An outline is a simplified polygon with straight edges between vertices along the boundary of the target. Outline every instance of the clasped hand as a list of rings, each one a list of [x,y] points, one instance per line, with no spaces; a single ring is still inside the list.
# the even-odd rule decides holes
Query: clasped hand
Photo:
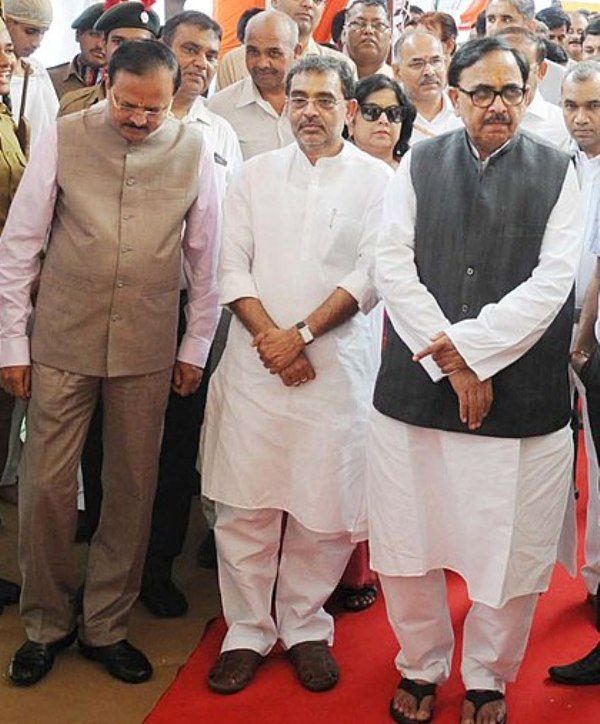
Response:
[[[279,374],[285,386],[297,386],[315,378],[315,372],[308,358],[304,352],[304,343],[297,329],[294,327],[287,330],[272,328],[260,333],[253,339],[252,344],[256,349],[263,364],[271,374]]]
[[[460,354],[446,333],[440,332],[432,337],[432,342],[427,347],[413,355],[413,361],[417,362],[429,356],[435,361],[442,371],[449,376],[449,380],[458,399],[459,405],[459,417],[462,423],[468,425],[469,429],[474,430],[478,429],[489,412],[493,401],[493,391],[491,379],[481,382],[473,371],[469,369],[464,359]]]

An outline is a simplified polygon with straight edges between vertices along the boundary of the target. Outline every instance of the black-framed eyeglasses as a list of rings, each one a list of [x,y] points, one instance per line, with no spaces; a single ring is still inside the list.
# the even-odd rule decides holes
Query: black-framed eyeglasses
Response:
[[[385,114],[389,122],[393,124],[400,124],[402,121],[404,112],[402,107],[397,105],[396,106],[382,107],[376,104],[370,103],[360,105],[360,111],[363,118],[369,122],[375,122],[380,118],[382,114]]]
[[[471,91],[465,89],[459,86],[456,88],[461,92],[469,97],[473,105],[480,108],[489,108],[495,101],[496,97],[501,97],[502,101],[508,106],[516,106],[522,103],[525,95],[526,87],[522,87],[515,85],[507,85],[499,90],[486,86],[481,86]]]

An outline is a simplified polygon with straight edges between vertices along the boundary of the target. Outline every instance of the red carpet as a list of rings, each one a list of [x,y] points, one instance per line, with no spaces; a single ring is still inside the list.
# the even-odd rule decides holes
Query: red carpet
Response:
[[[222,618],[209,624],[200,644],[147,719],[148,724],[218,723],[255,724],[295,723],[360,724],[392,722],[386,710],[398,679],[393,663],[397,645],[387,623],[384,606],[381,599],[371,610],[357,614],[341,614],[337,617],[334,653],[341,667],[341,683],[330,693],[314,694],[304,691],[296,681],[290,666],[281,652],[272,654],[258,672],[255,682],[243,692],[227,697],[212,694],[206,686],[206,675],[219,650],[225,627]],[[596,644],[598,637],[592,622],[592,608],[585,600],[585,588],[580,579],[573,580],[560,568],[556,569],[550,591],[542,596],[538,607],[527,654],[517,682],[511,686],[507,697],[511,724],[563,724],[600,722],[600,687],[566,687],[553,684],[546,679],[547,668],[553,664],[566,663],[580,657]],[[456,575],[449,575],[449,589],[457,642],[453,674],[448,684],[438,691],[435,724],[457,724],[463,693],[459,673],[458,655],[460,651],[462,622],[468,606],[463,583]],[[585,511],[585,489],[578,503],[581,530]],[[580,470],[581,487],[585,488],[584,473]]]

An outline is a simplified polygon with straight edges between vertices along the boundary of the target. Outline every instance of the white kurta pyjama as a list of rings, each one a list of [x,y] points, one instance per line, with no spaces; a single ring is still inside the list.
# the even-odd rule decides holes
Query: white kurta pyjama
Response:
[[[316,379],[298,387],[285,387],[278,375],[269,375],[251,344],[252,336],[235,317],[232,322],[227,347],[211,381],[203,430],[202,475],[205,496],[230,506],[249,509],[273,508],[287,511],[307,529],[327,533],[349,531],[358,539],[366,534],[364,471],[366,425],[377,364],[369,319],[365,315],[377,301],[372,279],[374,246],[381,219],[383,197],[393,171],[346,142],[340,154],[311,164],[296,144],[249,161],[230,188],[225,201],[220,273],[221,303],[226,304],[243,297],[257,297],[278,326],[288,328],[314,311],[339,286],[356,298],[361,312],[316,340],[305,350],[316,372]]]
[[[387,575],[416,576],[441,567],[455,570],[466,579],[471,599],[498,608],[514,597],[545,590],[552,572],[571,479],[572,446],[569,427],[548,435],[523,439],[484,437],[412,426],[374,412],[371,419],[367,480],[372,568]],[[410,176],[410,156],[403,161],[388,190],[381,233],[376,253],[376,279],[394,328],[413,352],[426,347],[431,336],[444,329],[481,381],[491,377],[523,355],[538,340],[562,306],[571,290],[579,257],[582,234],[579,191],[574,169],[569,166],[561,194],[550,216],[541,247],[539,262],[531,277],[497,303],[484,306],[478,317],[451,325],[426,287],[420,282],[414,259],[415,195]],[[434,382],[443,374],[430,357],[422,363]]]

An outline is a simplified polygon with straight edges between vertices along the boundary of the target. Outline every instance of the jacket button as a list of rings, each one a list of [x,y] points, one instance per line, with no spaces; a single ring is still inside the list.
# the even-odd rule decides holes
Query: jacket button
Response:
[[[466,271],[467,275],[469,276],[473,276],[475,272],[474,268],[472,267],[468,267]]]
[[[126,185],[130,187],[134,185],[135,185],[136,182],[135,179],[130,177],[126,181]]]
[[[123,281],[119,280],[118,280],[116,284],[117,288],[123,288],[124,284]]]
[[[469,307],[467,304],[463,304],[461,307],[461,312],[466,313],[469,311]]]
[[[121,319],[120,315],[116,314],[114,314],[111,316],[111,320],[112,322],[116,322],[119,321]]]

